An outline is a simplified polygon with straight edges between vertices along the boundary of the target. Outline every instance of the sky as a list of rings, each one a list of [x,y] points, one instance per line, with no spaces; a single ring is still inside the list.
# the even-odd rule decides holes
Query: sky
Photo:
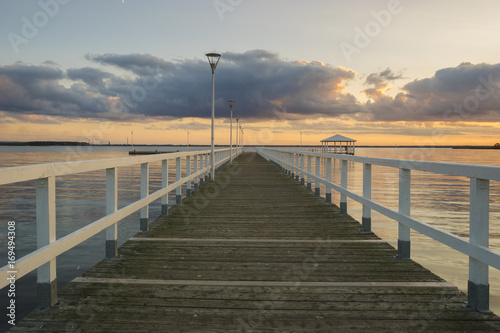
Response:
[[[16,1],[0,0],[0,141],[26,141],[51,140],[145,144],[210,144],[212,93],[212,73],[205,54],[216,51],[222,55],[215,71],[215,144],[229,144],[231,119],[228,99],[236,100],[233,117],[239,118],[245,144],[316,145],[323,139],[338,133],[357,140],[357,145],[492,145],[500,141],[500,45],[498,41],[500,2],[496,0],[352,0],[266,0],[30,0]],[[233,143],[236,139],[236,119],[233,119]]]

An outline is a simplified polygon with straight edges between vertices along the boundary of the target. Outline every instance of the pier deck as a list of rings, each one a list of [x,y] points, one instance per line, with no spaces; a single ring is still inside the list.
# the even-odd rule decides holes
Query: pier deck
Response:
[[[359,223],[347,215],[340,214],[336,206],[325,202],[285,175],[273,165],[254,153],[245,153],[218,174],[214,182],[207,182],[182,204],[170,209],[169,215],[159,217],[152,225],[151,231],[138,234],[119,249],[119,257],[104,260],[60,291],[58,306],[47,311],[34,312],[16,325],[11,331],[152,332],[354,332],[358,331],[425,332],[433,331],[464,332],[500,331],[500,318],[492,314],[483,314],[465,309],[466,296],[453,286],[413,261],[396,259],[397,250],[371,233],[361,232]]]

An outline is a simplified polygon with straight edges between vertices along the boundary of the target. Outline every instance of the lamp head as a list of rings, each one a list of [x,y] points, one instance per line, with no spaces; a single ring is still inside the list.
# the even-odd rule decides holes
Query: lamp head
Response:
[[[231,108],[232,108],[234,104],[236,101],[234,100],[228,100],[228,102]]]
[[[206,55],[208,59],[210,65],[212,69],[212,73],[214,73],[217,65],[221,56],[220,54],[216,53],[207,53]]]

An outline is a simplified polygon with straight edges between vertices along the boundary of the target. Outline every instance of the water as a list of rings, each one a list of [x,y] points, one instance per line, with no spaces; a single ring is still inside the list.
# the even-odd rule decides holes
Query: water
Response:
[[[412,172],[412,216],[463,237],[468,237],[469,201],[469,182],[466,178],[447,176],[421,172]],[[105,215],[105,175],[103,171],[57,177],[56,198],[57,238],[61,237],[88,224]],[[36,249],[35,192],[35,181],[0,186],[0,267],[7,263],[6,246],[7,221],[16,221],[16,255],[18,259]],[[129,147],[0,147],[0,167],[4,167],[62,161],[98,159],[128,156]],[[418,233],[412,231],[412,258],[466,292],[468,275],[468,257],[437,243]],[[500,150],[487,150],[358,148],[355,155],[362,156],[491,165],[500,166]],[[104,231],[57,258],[57,272],[59,289],[104,258]],[[398,170],[392,168],[372,166],[372,199],[396,210],[398,206]],[[140,166],[119,168],[119,209],[140,198]],[[36,307],[36,273],[31,273],[16,282],[16,308],[18,320]],[[500,252],[500,182],[491,182],[490,197],[490,247]],[[372,230],[393,245],[397,245],[397,223],[372,211]],[[139,231],[139,214],[135,213],[119,223],[119,245]],[[500,314],[500,272],[490,268],[491,309]],[[348,189],[362,195],[362,164],[349,163]],[[150,164],[150,193],[161,187],[161,162]],[[349,214],[361,221],[361,205],[348,199]],[[0,314],[3,318],[8,300],[6,289],[0,290]],[[172,151],[186,147],[134,147],[138,150],[151,150]],[[160,214],[160,202],[150,204],[150,221]],[[340,185],[340,162],[332,165],[334,182]],[[175,166],[170,161],[169,170],[169,183],[175,178]],[[331,198],[336,205],[341,200],[335,191]],[[175,204],[175,193],[169,193],[169,205]],[[0,323],[0,331],[8,327],[3,319]],[[322,174],[326,169],[322,161]],[[191,150],[208,149],[191,147]]]

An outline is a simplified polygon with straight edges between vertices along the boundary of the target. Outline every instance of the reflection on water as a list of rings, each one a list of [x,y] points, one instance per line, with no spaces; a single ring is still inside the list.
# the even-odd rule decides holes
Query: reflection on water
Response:
[[[412,172],[412,216],[460,236],[469,237],[469,180],[465,178],[421,172]],[[103,171],[57,177],[56,197],[57,238],[62,237],[104,216],[105,212],[105,175]],[[0,186],[0,230],[6,230],[7,221],[16,220],[17,236],[17,259],[36,249],[35,192],[35,181]],[[62,161],[128,157],[129,147],[0,147],[1,158],[0,167],[34,164]],[[468,258],[413,231],[412,236],[412,255],[415,260],[465,291],[468,275]],[[429,150],[359,148],[356,155],[402,159],[413,159],[421,157],[425,160],[473,164],[500,165],[500,151],[485,150],[427,149]],[[104,258],[104,231],[94,237],[57,258],[59,288]],[[392,168],[372,166],[372,199],[394,210],[398,210],[398,170]],[[140,166],[118,168],[119,209],[140,198]],[[491,247],[500,252],[500,186],[498,182],[490,182],[490,213]],[[19,318],[34,308],[36,295],[35,274],[31,273],[17,282],[19,292],[17,296]],[[395,245],[397,241],[397,223],[372,211],[372,229],[381,237]],[[139,231],[139,214],[135,213],[119,223],[119,245]],[[362,163],[348,163],[348,188],[362,195]],[[490,269],[492,309],[500,314],[500,273],[495,269]],[[161,187],[161,162],[150,164],[150,193]],[[0,266],[6,265],[6,233],[2,231],[0,235]],[[362,206],[350,200],[348,204],[349,214],[361,221]],[[340,184],[340,163],[336,160],[332,165],[334,183]],[[159,201],[150,205],[150,221],[160,214]],[[175,180],[175,165],[173,161],[169,165],[169,183]],[[6,309],[6,292],[2,289],[0,308]],[[340,200],[339,194],[333,191],[332,199],[337,205]],[[183,149],[178,147],[154,147],[159,150],[172,150]],[[169,205],[175,204],[175,193],[169,193]],[[321,173],[325,173],[325,164],[322,160]],[[152,149],[148,148],[135,147],[141,150]],[[326,191],[322,185],[322,195]]]

